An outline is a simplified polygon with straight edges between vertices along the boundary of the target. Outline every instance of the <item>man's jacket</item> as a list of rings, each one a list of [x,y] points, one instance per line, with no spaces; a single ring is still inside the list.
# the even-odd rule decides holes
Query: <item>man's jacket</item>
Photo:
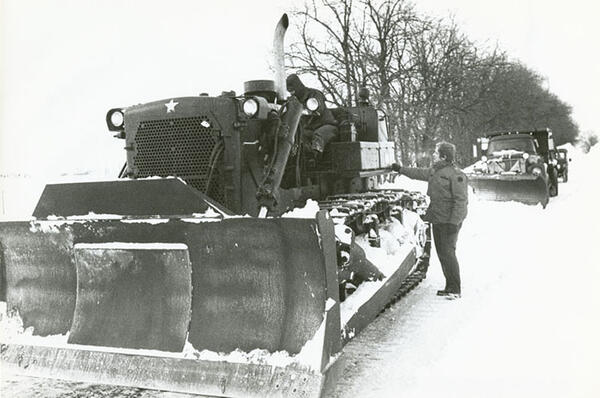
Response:
[[[432,168],[420,168],[402,167],[400,172],[410,178],[419,180],[428,181],[428,187],[427,194],[430,198],[430,204],[423,219],[435,224],[444,223],[448,223],[458,225],[466,218],[468,200],[467,177],[463,172],[451,163],[440,161],[435,164]]]

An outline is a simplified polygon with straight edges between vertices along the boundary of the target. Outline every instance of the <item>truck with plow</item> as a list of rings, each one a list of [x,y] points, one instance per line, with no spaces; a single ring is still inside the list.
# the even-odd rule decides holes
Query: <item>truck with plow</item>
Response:
[[[558,148],[556,152],[557,166],[557,177],[562,179],[563,182],[568,182],[568,173],[569,163],[571,159],[568,154],[568,150],[565,148]]]
[[[110,181],[46,185],[30,220],[0,223],[0,299],[8,309],[0,321],[2,329],[1,369],[23,375],[214,396],[239,397],[318,397],[335,382],[337,360],[345,345],[390,303],[410,290],[425,277],[430,249],[428,226],[418,217],[427,203],[424,194],[398,189],[383,189],[382,184],[390,180],[395,146],[386,140],[386,116],[365,102],[336,111],[341,130],[352,132],[329,144],[319,160],[304,152],[299,139],[304,119],[311,116],[311,105],[286,94],[283,61],[283,39],[289,22],[285,14],[276,26],[274,45],[276,79],[245,82],[242,96],[229,91],[217,96],[179,97],[109,110],[105,118],[109,129],[123,142],[127,160],[118,179]]]
[[[467,169],[467,173],[470,185],[477,196],[485,200],[508,201],[518,201],[526,204],[535,205],[539,203],[545,208],[550,198],[558,195],[557,161],[552,154],[554,150],[552,134],[548,128],[544,130],[504,132],[490,134],[478,140],[480,145],[481,159]]]

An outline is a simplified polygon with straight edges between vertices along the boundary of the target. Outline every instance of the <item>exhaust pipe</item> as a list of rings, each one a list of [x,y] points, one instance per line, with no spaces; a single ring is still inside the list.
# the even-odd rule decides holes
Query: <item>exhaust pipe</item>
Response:
[[[289,20],[287,14],[283,14],[276,26],[273,41],[273,51],[275,74],[275,90],[279,99],[283,101],[286,97],[286,86],[285,82],[286,80],[284,58],[284,39],[286,31],[289,25]]]

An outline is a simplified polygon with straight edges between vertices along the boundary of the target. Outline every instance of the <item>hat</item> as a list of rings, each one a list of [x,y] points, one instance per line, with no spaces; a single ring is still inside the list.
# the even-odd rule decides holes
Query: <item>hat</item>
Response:
[[[443,141],[436,144],[436,149],[439,155],[449,162],[454,162],[455,158],[456,148],[453,144]]]
[[[300,79],[296,74],[291,74],[287,77],[286,82],[287,90],[290,91],[299,91],[297,90],[302,89],[305,87],[301,80]]]

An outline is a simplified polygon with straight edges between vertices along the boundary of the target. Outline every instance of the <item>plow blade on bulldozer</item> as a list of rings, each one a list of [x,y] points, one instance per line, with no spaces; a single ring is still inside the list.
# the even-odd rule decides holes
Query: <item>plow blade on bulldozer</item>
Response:
[[[71,211],[57,200],[62,187],[51,187],[42,197],[35,212],[51,219],[0,223],[1,300],[7,303],[8,312],[22,323],[17,333],[2,336],[1,360],[3,369],[18,374],[93,383],[129,386],[215,396],[261,397],[266,396],[320,396],[327,383],[332,383],[334,357],[348,338],[341,320],[334,225],[327,212],[320,211],[314,219],[229,217],[215,211],[194,213],[214,206],[176,179],[114,182],[111,199],[120,208],[102,207],[94,210],[113,217],[95,218],[82,196],[63,196],[78,209]],[[398,269],[374,295],[356,308],[348,323],[355,334],[377,315],[416,264],[415,248],[403,250]],[[158,195],[151,208],[138,211],[135,217],[118,216],[114,210],[128,211],[122,201],[148,189]],[[177,204],[162,201],[160,192],[173,188],[188,197]],[[257,360],[231,358],[237,352],[264,355]],[[68,183],[67,192],[83,191],[83,187]],[[285,353],[283,362],[278,362],[272,353]],[[175,211],[179,216],[164,216]],[[163,216],[149,216],[149,211]]]
[[[468,177],[471,186],[476,196],[484,200],[501,201],[516,201],[531,205],[535,205],[539,203],[545,208],[549,200],[549,192],[547,183],[542,176],[504,175],[498,175],[470,174]]]

